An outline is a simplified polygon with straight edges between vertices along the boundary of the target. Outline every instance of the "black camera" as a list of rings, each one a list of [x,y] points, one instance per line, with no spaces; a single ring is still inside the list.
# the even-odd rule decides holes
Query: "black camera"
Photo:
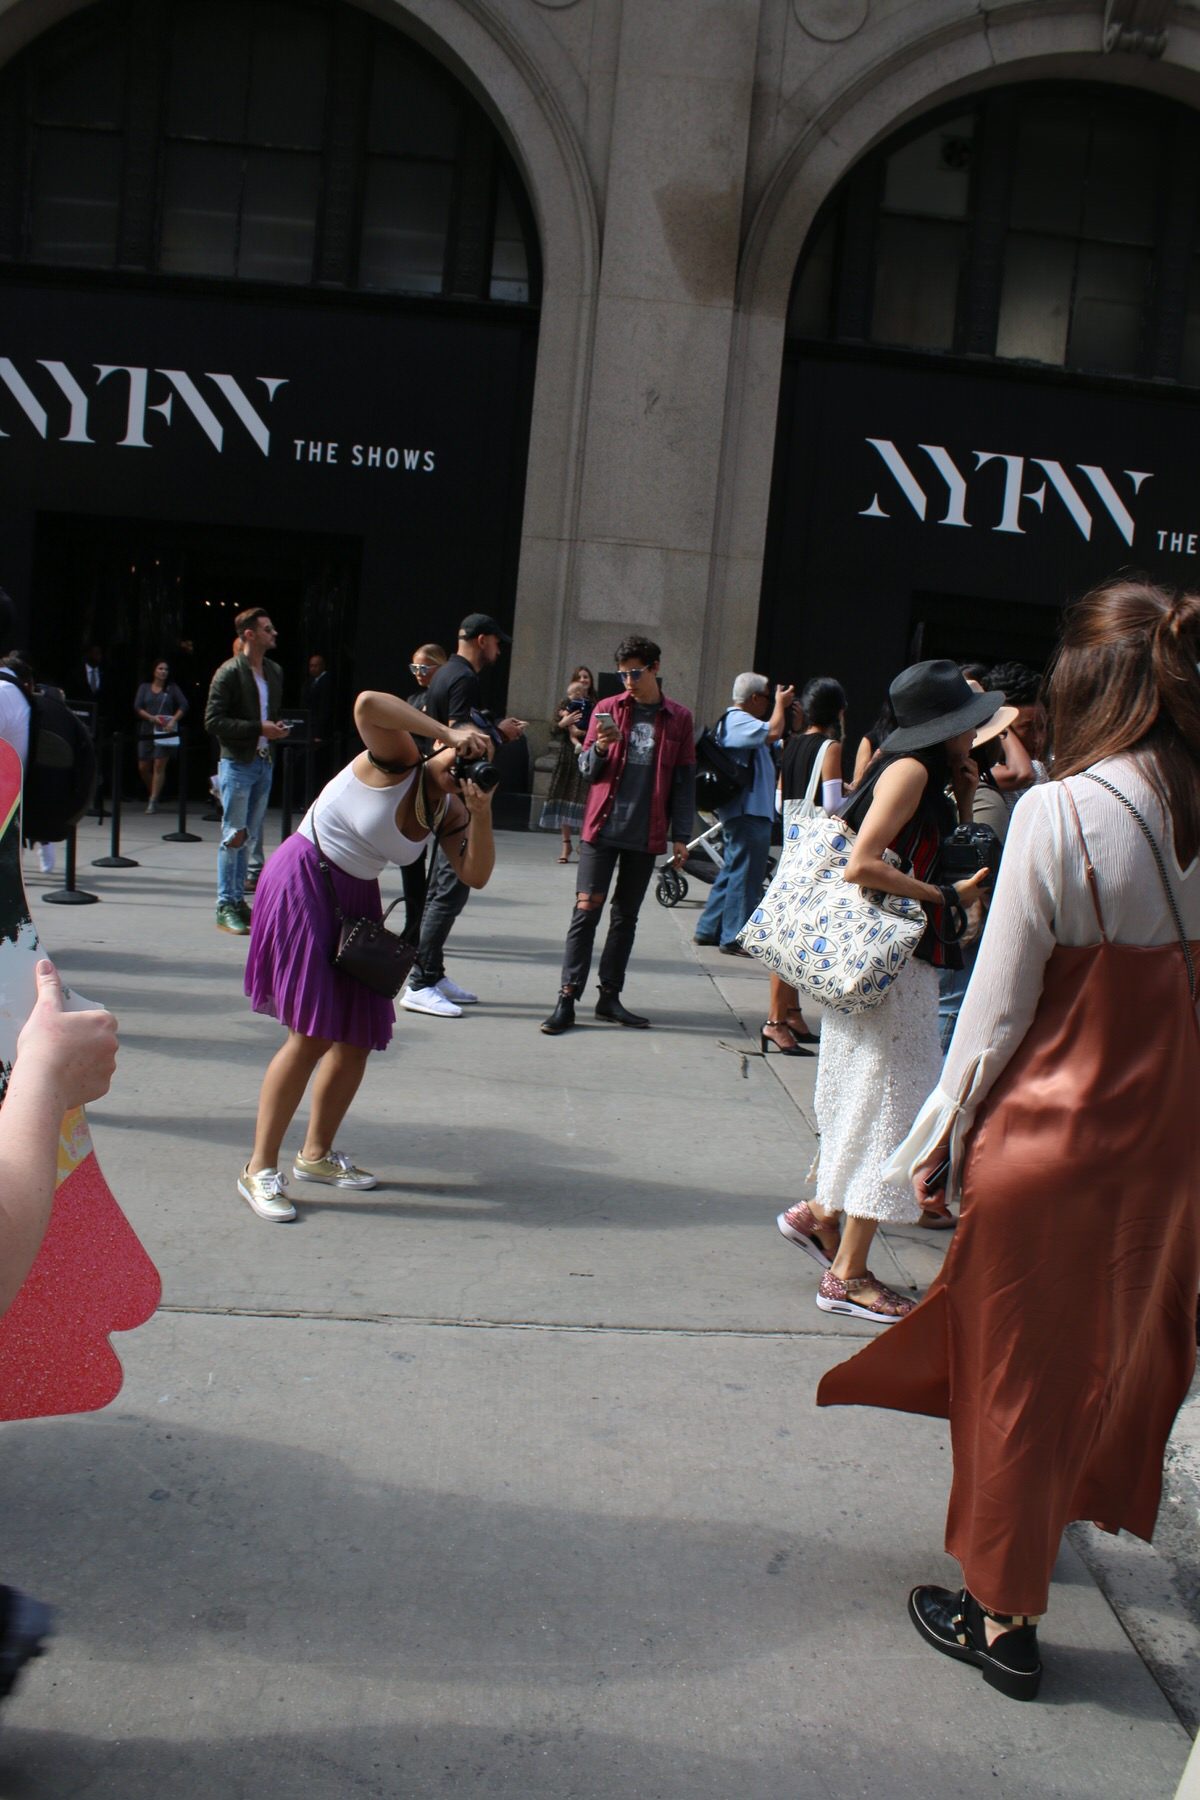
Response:
[[[489,792],[498,786],[501,778],[499,770],[486,758],[468,758],[460,752],[455,757],[450,770],[451,777],[457,782],[472,781],[481,791]]]

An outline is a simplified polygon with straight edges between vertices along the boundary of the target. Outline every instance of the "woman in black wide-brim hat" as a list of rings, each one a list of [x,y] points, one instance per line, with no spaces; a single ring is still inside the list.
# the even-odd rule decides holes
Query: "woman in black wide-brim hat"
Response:
[[[815,1107],[821,1141],[816,1197],[779,1215],[779,1229],[823,1267],[816,1303],[823,1310],[890,1325],[915,1305],[878,1281],[868,1267],[869,1249],[880,1222],[915,1224],[921,1214],[910,1186],[886,1181],[883,1172],[939,1076],[938,970],[960,964],[952,926],[980,897],[989,872],[955,884],[953,893],[931,882],[940,846],[959,820],[945,790],[953,788],[962,819],[969,822],[977,772],[970,760],[971,747],[999,733],[1015,715],[1001,693],[973,691],[954,662],[936,659],[907,668],[890,686],[897,725],[840,812],[857,836],[844,878],[867,889],[908,896],[924,903],[930,920],[924,937],[881,1005],[855,1014],[827,1011],[821,1029]],[[900,857],[900,867],[884,858],[885,849]]]

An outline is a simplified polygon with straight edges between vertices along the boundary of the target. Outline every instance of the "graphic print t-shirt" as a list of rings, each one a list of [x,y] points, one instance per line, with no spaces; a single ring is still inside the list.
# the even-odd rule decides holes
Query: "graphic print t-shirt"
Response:
[[[661,708],[661,701],[646,704],[636,704],[633,709],[631,730],[626,759],[610,815],[597,841],[607,847],[646,851],[648,844],[656,752],[656,721]]]

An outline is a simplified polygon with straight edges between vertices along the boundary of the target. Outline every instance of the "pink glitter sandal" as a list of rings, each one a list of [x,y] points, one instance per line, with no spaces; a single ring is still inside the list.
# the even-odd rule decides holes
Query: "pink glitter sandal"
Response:
[[[894,1323],[914,1310],[915,1302],[901,1296],[876,1279],[869,1270],[864,1275],[841,1280],[828,1269],[821,1280],[816,1298],[817,1307],[826,1312],[849,1315],[878,1323]],[[878,1297],[871,1306],[855,1297],[866,1288],[875,1288]]]
[[[807,1201],[801,1201],[777,1216],[777,1228],[784,1237],[811,1256],[823,1270],[829,1270],[840,1243],[840,1231],[832,1252],[827,1250],[821,1240],[820,1230],[830,1230],[830,1223],[819,1221]]]

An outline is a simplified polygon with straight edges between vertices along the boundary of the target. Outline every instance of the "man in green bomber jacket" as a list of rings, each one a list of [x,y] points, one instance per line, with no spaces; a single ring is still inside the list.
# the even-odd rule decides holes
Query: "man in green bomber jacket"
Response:
[[[237,653],[217,669],[210,685],[205,714],[205,729],[219,740],[218,786],[223,814],[218,860],[217,929],[246,936],[250,928],[250,912],[245,898],[248,848],[260,834],[268,802],[273,774],[273,743],[288,736],[288,727],[275,722],[282,702],[283,671],[267,654],[275,643],[277,633],[265,609],[253,608],[239,614],[234,622],[239,644]]]

